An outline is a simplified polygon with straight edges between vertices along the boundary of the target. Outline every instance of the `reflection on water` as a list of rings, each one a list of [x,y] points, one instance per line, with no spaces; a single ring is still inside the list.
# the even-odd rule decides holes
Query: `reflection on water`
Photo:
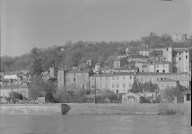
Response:
[[[191,115],[170,115],[168,116],[150,115],[95,115],[40,115],[0,115],[0,134],[171,134],[192,134],[192,127],[190,127]]]

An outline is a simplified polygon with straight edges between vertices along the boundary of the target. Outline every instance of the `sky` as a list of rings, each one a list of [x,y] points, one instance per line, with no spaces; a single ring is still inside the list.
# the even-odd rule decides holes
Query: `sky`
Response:
[[[64,45],[67,40],[70,40],[74,43],[81,40],[84,41],[127,41],[140,39],[141,37],[149,35],[150,31],[160,35],[163,33],[167,33],[171,34],[176,33],[192,33],[192,0],[175,0],[171,1],[149,0],[1,0],[1,56],[5,55],[12,56],[19,56],[26,53],[29,53],[33,47],[44,48],[55,45],[59,46]]]

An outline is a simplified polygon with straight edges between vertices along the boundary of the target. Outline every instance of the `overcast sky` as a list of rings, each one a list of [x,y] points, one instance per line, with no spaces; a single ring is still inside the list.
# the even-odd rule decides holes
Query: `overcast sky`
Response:
[[[190,20],[192,20],[192,0],[173,0],[173,2],[156,0],[7,0],[1,2],[1,55],[18,56],[29,52],[34,47],[42,47],[44,48],[55,45],[64,45],[66,41],[70,39],[74,42],[81,41],[122,41],[126,40],[139,39],[143,36],[149,35],[150,32],[154,32],[158,34],[167,33],[188,33],[192,32]]]

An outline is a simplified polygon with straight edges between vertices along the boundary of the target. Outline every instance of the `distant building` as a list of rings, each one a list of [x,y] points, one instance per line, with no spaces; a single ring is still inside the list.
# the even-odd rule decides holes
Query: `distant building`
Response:
[[[147,72],[152,72],[167,73],[172,73],[172,63],[168,61],[162,61],[158,62],[155,62],[148,64],[147,68]]]
[[[183,92],[184,98],[184,104],[191,104],[191,90],[186,90]]]
[[[119,68],[125,66],[127,64],[128,64],[127,58],[118,58],[118,57],[114,59],[114,68]]]
[[[122,96],[122,103],[123,103],[126,104],[124,103],[128,104],[141,103],[143,103],[145,99],[144,100],[144,96],[134,93],[130,92],[127,93],[123,95]]]
[[[137,61],[135,62],[141,61],[146,62],[150,59],[149,58],[148,56],[138,55],[130,55],[129,54],[128,59],[127,61],[130,62]]]
[[[14,80],[18,80],[19,79],[17,75],[17,73],[13,73],[9,72],[11,73],[7,73],[4,75],[4,79],[7,80],[13,79]]]
[[[29,93],[28,89],[29,91],[27,84],[26,83],[22,83],[20,84],[12,84],[3,86],[0,90],[0,95],[5,97],[9,97],[9,94],[12,92],[16,92],[22,94],[22,96],[28,98],[28,91]]]
[[[49,69],[50,77],[55,78],[57,78],[57,68],[54,66]]]
[[[172,35],[172,39],[174,42],[178,42],[185,41],[187,38],[187,34],[175,33]]]

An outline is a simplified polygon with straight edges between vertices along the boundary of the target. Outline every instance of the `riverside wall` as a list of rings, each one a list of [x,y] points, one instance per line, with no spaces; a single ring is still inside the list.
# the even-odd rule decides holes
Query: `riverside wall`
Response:
[[[72,104],[68,103],[68,104],[71,108],[71,110],[66,114],[70,115],[74,115],[81,114],[79,115],[93,114],[104,115],[102,114],[111,115],[117,115],[115,114],[122,115],[141,114],[157,115],[159,111],[160,104],[139,104]],[[187,104],[180,104],[179,104],[170,103],[165,105],[168,105],[169,109],[172,109],[178,113],[187,114],[191,114],[191,105]]]
[[[1,104],[0,107],[0,114],[59,114],[63,115],[67,114],[67,113],[71,108],[66,104]]]
[[[64,114],[71,115],[119,115],[123,115],[142,114],[157,115],[158,113],[158,109],[160,104],[103,104],[83,103],[79,103],[81,104],[75,103],[66,103],[68,104],[63,104],[63,108],[61,104],[12,104],[0,105],[0,114],[47,114],[52,115],[50,114],[55,114],[66,115]],[[191,105],[187,104],[176,104],[171,103],[167,104],[170,109],[174,109],[177,113],[187,114],[191,114]]]

